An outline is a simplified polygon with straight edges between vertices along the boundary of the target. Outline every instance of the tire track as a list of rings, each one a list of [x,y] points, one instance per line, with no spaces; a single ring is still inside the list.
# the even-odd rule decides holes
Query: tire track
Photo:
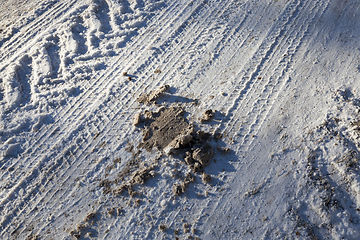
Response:
[[[231,44],[238,46],[236,50],[232,50],[234,53],[226,65],[225,69],[228,68],[229,65],[237,65],[235,64],[231,64],[236,55],[240,54],[239,50],[246,45],[247,42],[252,38],[251,35],[252,34],[248,34],[241,43],[237,43]],[[211,83],[214,82],[215,79],[224,74],[225,74],[225,72],[224,70],[222,71],[214,77],[212,78]],[[228,101],[233,97],[237,95],[236,94],[232,94],[229,98],[225,99],[224,104]],[[243,70],[241,70],[236,76],[241,75],[239,74],[245,71]],[[211,106],[215,100],[208,104]],[[256,15],[260,15],[263,13],[260,13]],[[235,89],[237,89],[237,86],[235,86]],[[245,68],[245,66],[242,67]],[[264,41],[266,40],[261,40]],[[260,50],[255,50],[258,51]],[[235,78],[237,77],[232,77]],[[236,84],[239,85],[241,84]],[[256,28],[258,28],[257,26]],[[250,59],[249,61],[251,61]],[[218,91],[217,89],[216,91]],[[236,92],[238,92],[237,90]],[[246,99],[245,97],[244,99]]]
[[[35,169],[36,169],[36,168],[35,167]],[[28,176],[29,176],[29,175],[28,174]],[[4,203],[4,202],[3,201],[3,203]],[[3,222],[4,222],[4,221],[3,220]]]
[[[13,1],[7,1],[7,3],[1,3],[2,10],[0,16],[2,26],[0,28],[0,49],[4,42],[9,40],[17,33],[18,33],[21,28],[28,24],[38,16],[39,17],[46,11],[53,6],[55,1],[43,1],[36,4],[31,2]],[[22,14],[27,11],[31,12],[25,16]],[[32,11],[35,5],[38,10],[36,11]],[[1,28],[5,27],[5,31]]]
[[[227,51],[232,52],[230,59],[227,59],[226,61],[225,67],[222,67],[222,70],[218,72],[215,76],[211,76],[211,80],[209,81],[208,85],[210,85],[218,78],[225,73],[226,69],[231,65],[237,65],[237,62],[236,64],[232,64],[232,63],[237,55],[240,54],[239,49],[240,49],[244,46],[252,39],[250,31],[242,40],[243,41],[237,41],[237,40],[230,44],[229,42],[229,45],[234,46],[236,46],[236,49],[231,48],[231,49]],[[242,20],[238,21],[240,22],[233,32],[234,35],[237,32],[241,29],[241,24],[246,21],[247,16],[245,16]],[[223,49],[225,49],[227,44],[223,43],[223,44],[221,43],[227,39],[225,37],[213,48],[216,49],[221,45],[223,45]],[[262,12],[256,13],[255,11],[254,16],[255,14],[259,15],[263,14],[264,10],[265,12],[269,6],[270,5],[266,6]],[[205,70],[206,66],[199,73],[195,73],[200,76],[204,70]],[[215,61],[216,57],[215,56],[209,61]],[[222,51],[222,49],[218,49],[218,53]],[[201,90],[200,93],[201,94],[205,91]],[[201,89],[205,89],[202,86]]]
[[[70,173],[70,175],[71,175],[71,174]]]
[[[269,104],[264,103],[260,108],[261,110],[259,114],[257,114],[255,119],[251,126],[249,127],[249,131],[243,139],[243,144],[248,141],[244,139],[248,138],[254,134],[256,135],[262,127],[263,123],[273,108],[273,104],[283,90],[286,85],[290,80],[290,77],[288,76],[288,72],[291,66],[293,56],[295,55],[304,42],[304,38],[309,29],[310,24],[302,25],[298,31],[298,29],[291,31],[296,33],[296,36],[289,40],[290,36],[285,40],[282,41],[288,43],[285,53],[288,54],[285,60],[287,61],[283,60],[278,63],[272,65],[283,66],[277,69],[280,74],[280,76],[271,75],[268,79],[272,78],[277,79],[277,83],[273,84],[269,81],[265,86],[271,84],[273,87],[268,95],[263,99],[271,103]],[[306,21],[310,23],[314,22],[315,15]],[[314,9],[322,4],[318,3],[312,6],[312,13]],[[251,140],[245,145],[250,146],[254,140],[250,138]],[[284,79],[285,81],[280,82],[280,79]],[[268,108],[264,107],[268,104]],[[289,49],[294,47],[294,50]],[[268,69],[270,71],[270,65]],[[281,47],[283,50],[284,46]],[[235,125],[234,123],[234,128],[236,128]],[[318,10],[316,13],[320,12]],[[255,102],[253,106],[255,106]],[[297,21],[300,22],[301,20]]]
[[[296,34],[293,38],[292,35],[294,34],[287,34],[287,38],[282,41],[284,43],[279,49],[287,49],[283,52],[287,54],[286,58],[283,59],[277,63],[269,64],[267,68],[262,72],[267,72],[274,68],[270,66],[280,66],[273,72],[279,73],[278,77],[277,75],[266,76],[269,80],[264,86],[261,95],[264,95],[265,89],[269,86],[270,90],[269,94],[264,97],[263,99],[255,101],[250,109],[255,109],[257,103],[267,101],[260,106],[256,109],[260,109],[259,113],[253,111],[255,115],[253,123],[249,127],[248,132],[244,136],[242,142],[243,146],[250,146],[254,139],[250,137],[257,134],[266,118],[270,113],[271,109],[273,109],[273,104],[286,84],[289,82],[288,70],[290,69],[292,61],[293,56],[297,53],[298,49],[304,44],[304,39],[307,33],[309,32],[310,24],[302,25],[301,24],[300,29],[295,29],[291,32]],[[314,15],[309,17],[305,22],[312,23],[317,15],[316,14],[320,12],[320,16],[325,11],[326,7],[323,8],[322,11],[319,10],[323,5],[319,3],[312,5],[310,11],[306,10],[302,11],[305,12],[314,12],[314,8],[318,8]],[[226,131],[230,131],[230,129],[236,129],[237,122],[233,122],[235,123]],[[272,59],[281,59],[282,54],[278,54],[280,56],[278,57],[271,56]],[[271,83],[270,79],[273,79],[277,82]],[[297,26],[300,24],[292,24],[292,26]],[[303,20],[299,19],[298,23]],[[247,115],[248,116],[251,112],[248,112]],[[279,81],[283,79],[286,81]],[[270,106],[267,108],[264,106]],[[288,46],[285,48],[286,44]],[[286,31],[287,33],[290,31]],[[294,48],[293,50],[290,48]],[[241,107],[237,108],[240,109]],[[324,4],[326,6],[328,5]]]
[[[232,31],[228,30],[225,34],[225,30],[222,34],[223,34],[223,38],[220,39],[222,40],[215,41],[215,42],[219,43],[215,46],[218,47],[223,44],[221,43],[224,41],[232,34],[236,32],[240,29],[240,26],[236,27],[234,31]],[[176,71],[172,71],[174,72],[167,72],[162,76],[160,80],[157,81],[155,85],[159,85],[161,81],[164,82],[162,79],[170,79],[176,75]],[[178,60],[170,66],[167,66],[170,64],[166,64],[162,67],[165,69],[172,69],[176,68],[176,66],[181,64]],[[197,48],[196,41],[199,40],[199,36],[188,48]],[[179,59],[184,58],[185,58],[187,54],[183,52],[183,54],[179,56]],[[154,59],[152,59],[142,65],[145,66],[154,61]],[[176,51],[180,51],[184,52],[182,48],[177,48]],[[165,59],[169,59],[171,55],[170,54],[166,55]],[[169,49],[163,49],[162,52],[169,52]],[[238,25],[241,25],[244,20],[244,19],[238,22],[240,23]],[[216,77],[213,77],[213,80],[218,76],[217,74]],[[174,43],[176,43],[176,40],[174,40]],[[171,42],[169,42],[169,45],[171,45]],[[215,60],[215,58],[211,60],[211,61]],[[166,62],[170,62],[172,61],[168,61]]]
[[[311,3],[312,7],[312,12],[313,16],[310,17],[310,21],[304,21],[308,24],[305,26],[302,25],[299,31],[293,30],[296,34],[296,35],[291,42],[296,42],[295,45],[294,50],[290,50],[294,44],[289,44],[287,52],[293,52],[288,56],[290,56],[288,60],[282,62],[286,63],[281,65],[285,67],[277,69],[281,73],[277,78],[278,82],[272,85],[277,87],[281,83],[280,87],[272,89],[273,101],[278,97],[280,92],[282,91],[283,87],[286,82],[281,82],[280,79],[282,78],[287,79],[286,77],[287,71],[292,63],[292,57],[297,53],[304,43],[304,39],[307,35],[306,34],[311,31],[312,26],[311,24],[317,19],[321,17],[328,7],[329,1],[325,3],[321,4],[320,1],[316,3]],[[260,120],[255,120],[253,126],[253,127],[257,126],[257,132],[260,131],[261,126],[265,120],[267,115],[269,115],[273,105],[271,107],[263,111],[264,115],[262,116]],[[208,219],[211,219],[211,216],[216,215],[216,211],[219,211],[219,203],[222,202],[225,196],[222,196],[212,208],[211,214],[209,215]],[[227,126],[226,130],[228,131],[233,130],[237,126],[234,124],[230,127]],[[223,205],[223,208],[225,208],[229,205],[227,204],[228,200],[225,200],[226,204]],[[251,162],[246,168],[250,168],[254,162]],[[232,176],[230,181],[231,183],[236,176]],[[253,141],[252,139],[251,142],[247,144],[249,147]],[[243,142],[247,142],[245,138],[243,138]],[[233,112],[239,111],[240,107]],[[239,147],[240,148],[244,147],[241,144]],[[203,224],[206,225],[207,221]],[[305,10],[301,12],[306,12]],[[316,8],[316,11],[313,10]],[[282,42],[286,42],[285,40]],[[257,166],[258,168],[261,166]]]
[[[74,117],[72,118],[77,122],[83,120],[84,116],[80,118],[80,114],[83,114],[82,109],[86,109],[86,111],[90,111],[89,106],[86,107],[79,104],[84,104],[86,99],[89,105],[97,104],[98,101],[96,101],[98,97],[95,94],[94,91],[97,90],[98,94],[103,90],[99,86],[107,79],[108,75],[113,74],[113,71],[118,68],[116,67],[119,62],[113,66],[113,70],[109,71],[111,73],[105,73],[105,76],[100,74],[99,80],[95,82],[97,84],[93,88],[86,92],[79,98],[80,102],[78,101],[75,103],[70,104],[68,108],[66,108],[63,112],[59,114],[60,116],[58,121],[62,123],[56,122],[51,126],[47,129],[44,128],[44,130],[35,134],[34,138],[37,139],[43,143],[52,136],[55,131],[61,126],[67,125],[70,126],[72,124],[64,122],[70,117]],[[40,144],[34,145],[40,142],[36,142],[35,144],[29,146],[28,149],[40,149],[45,147]],[[87,99],[90,95],[94,95],[91,99]],[[57,136],[58,138],[61,137],[61,131]],[[68,114],[66,118],[64,116],[64,112]],[[25,159],[29,159],[33,156],[31,155]],[[146,37],[141,39],[145,42]],[[74,113],[75,111],[78,112],[76,116]],[[140,45],[143,43],[141,42],[138,44]],[[74,104],[77,107],[73,107]],[[31,162],[29,165],[33,165]],[[47,149],[51,149],[50,147]],[[131,55],[131,49],[130,52]],[[53,145],[58,143],[58,142]]]
[[[71,175],[72,174],[68,175],[71,176]],[[81,154],[80,153],[80,155],[81,155]]]
[[[281,82],[281,76],[280,78],[273,75],[267,77],[266,74],[267,70],[273,69],[273,66],[280,66],[285,73],[287,68],[280,64],[283,54],[279,54],[276,56],[277,52],[272,50],[278,45],[278,49],[285,49],[286,45],[290,42],[292,43],[297,36],[297,35],[290,39],[292,35],[285,27],[280,33],[274,40],[273,44],[269,51],[266,52],[264,59],[261,64],[256,67],[256,71],[250,75],[250,79],[256,79],[253,86],[257,85],[257,87],[263,85],[263,81],[260,73],[264,72],[268,80],[263,86],[273,86],[273,89],[271,89],[269,95],[268,95],[260,100],[256,100],[251,107],[246,108],[251,110],[246,114],[251,122],[254,118],[253,123],[250,124],[248,131],[243,138],[242,144],[244,145],[248,139],[251,139],[251,128],[257,124],[259,116],[259,112],[264,111],[263,107],[267,104],[264,104],[260,108],[255,105],[262,100],[269,101],[269,98],[274,91],[278,90],[283,87],[286,82],[284,78],[285,82]],[[243,99],[245,99],[244,106],[240,106],[233,112],[239,112],[239,109],[251,104],[250,100],[247,96],[249,93],[249,91]],[[238,121],[234,120],[232,126],[229,128],[235,128],[235,126]],[[264,95],[264,91],[262,89],[260,94],[259,92],[259,97]],[[235,115],[232,119],[237,119],[239,115]],[[272,81],[277,79],[279,81],[273,84]],[[298,28],[292,32],[299,33]],[[297,24],[292,24],[292,26],[297,26]],[[297,12],[304,11],[299,9]],[[288,23],[287,25],[290,25],[290,21]],[[288,53],[285,50],[284,53]],[[256,114],[253,116],[250,114]],[[281,87],[278,89],[276,88]],[[279,94],[279,92],[276,93]]]
[[[237,97],[233,100],[233,106],[228,110],[226,115],[230,115],[232,112],[236,112],[241,107],[242,99],[249,100],[249,93],[253,90],[256,85],[257,81],[257,76],[262,66],[268,62],[272,54],[274,54],[274,50],[278,42],[278,39],[282,37],[285,33],[282,28],[290,21],[291,16],[295,13],[297,9],[300,5],[300,1],[296,1],[296,4],[289,3],[285,10],[281,16],[290,16],[286,19],[282,19],[281,24],[276,24],[272,29],[269,35],[265,38],[260,47],[257,51],[253,57],[249,62],[249,66],[244,66],[244,70],[239,71],[243,79],[246,78],[246,75],[249,74],[248,80],[244,82],[242,88],[239,92]],[[229,122],[235,122],[236,116],[233,115],[229,120]],[[269,47],[268,43],[272,44]],[[286,14],[288,10],[290,13]]]
[[[21,54],[31,48],[37,40],[43,34],[39,34],[39,29],[45,32],[48,25],[55,26],[60,20],[55,22],[54,19],[58,18],[68,11],[73,6],[76,4],[76,1],[71,2],[60,2],[58,3],[40,17],[36,19],[28,25],[27,25],[25,29],[22,29],[20,34],[16,34],[13,38],[1,47],[4,54],[0,58],[0,62],[3,63],[0,67],[0,73],[12,62]]]

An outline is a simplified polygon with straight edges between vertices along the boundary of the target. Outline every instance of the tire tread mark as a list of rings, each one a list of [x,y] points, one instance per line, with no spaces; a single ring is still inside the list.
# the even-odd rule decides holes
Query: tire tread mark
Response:
[[[33,39],[35,35],[42,35],[38,33],[38,28],[41,27],[40,29],[44,31],[47,23],[54,26],[58,23],[57,20],[54,24],[54,20],[60,16],[74,5],[75,5],[76,1],[71,1],[69,2],[59,2],[52,8],[45,13],[38,19],[29,24],[26,29],[23,29],[20,33],[15,35],[11,41],[6,42],[5,46],[2,46],[3,50],[2,50],[5,54],[0,57],[0,63],[5,63],[0,65],[0,72],[2,71],[22,53],[34,45],[34,40],[30,41],[30,39]],[[36,39],[39,37],[35,37],[35,41]]]
[[[215,213],[219,207],[220,206],[219,203],[222,202],[222,206],[225,206],[225,208],[228,201],[227,199],[224,199],[225,197],[223,194],[220,199],[211,207],[212,210],[207,219],[204,223],[205,226],[206,224],[206,223]],[[321,6],[321,9],[316,12],[315,15],[316,16],[318,17],[321,16],[328,7],[329,3],[329,1],[328,1],[322,5],[318,3],[316,4]],[[303,32],[303,36],[302,38],[306,37],[306,32]],[[298,44],[296,48],[300,48],[302,44]],[[267,112],[270,112],[271,110],[272,109],[268,109]],[[291,64],[291,61],[289,61],[288,64]],[[236,176],[233,176],[230,178],[234,178]],[[283,72],[284,75],[287,72]],[[225,205],[223,201],[223,200],[225,200]],[[311,28],[311,26],[309,25],[308,26]],[[233,180],[229,180],[230,182]],[[252,163],[249,164],[253,164],[253,161]],[[206,207],[202,208],[205,209]],[[310,24],[312,23],[308,23]],[[310,31],[309,29],[308,31]],[[241,146],[240,147],[241,149]],[[209,204],[208,205],[209,207]]]
[[[32,179],[35,175],[39,175],[37,173],[38,171],[37,170],[41,164],[42,161],[41,161],[35,166],[37,167],[34,167],[31,174],[27,174],[25,178],[24,179],[23,177],[21,182],[27,181],[25,180],[27,179]],[[4,199],[3,200],[1,205],[5,205],[4,204],[7,198],[9,200],[11,197],[13,191],[11,191],[8,195],[8,197]],[[6,221],[7,220],[3,220],[2,223],[5,223]],[[21,186],[21,183],[20,183],[16,186]],[[18,187],[16,187],[12,190],[14,190]],[[47,130],[46,132],[48,132]],[[56,165],[58,165],[57,163]]]

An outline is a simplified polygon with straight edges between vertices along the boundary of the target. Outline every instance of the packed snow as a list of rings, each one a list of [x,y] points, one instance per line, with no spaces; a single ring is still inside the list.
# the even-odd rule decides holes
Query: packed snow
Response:
[[[356,0],[127,0],[5,0],[0,3],[0,188],[0,239],[305,239],[360,239],[360,65],[360,2]]]

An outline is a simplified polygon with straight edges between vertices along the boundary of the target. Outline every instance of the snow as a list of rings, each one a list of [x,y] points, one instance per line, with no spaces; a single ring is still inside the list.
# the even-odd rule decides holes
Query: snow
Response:
[[[360,3],[355,0],[233,0],[229,1],[211,0],[176,1],[164,0],[81,0],[70,1],[39,0],[35,1],[3,1],[0,5],[0,138],[0,239],[198,239],[359,239],[360,225],[359,133],[360,86],[357,81],[360,77],[359,38]],[[173,134],[184,117],[194,131],[178,134]],[[158,117],[161,112],[172,107],[184,110],[181,114]],[[168,142],[168,146],[148,151],[142,147],[149,138],[154,146]],[[206,166],[202,166],[202,156],[212,157]],[[211,113],[204,121],[204,113]]]

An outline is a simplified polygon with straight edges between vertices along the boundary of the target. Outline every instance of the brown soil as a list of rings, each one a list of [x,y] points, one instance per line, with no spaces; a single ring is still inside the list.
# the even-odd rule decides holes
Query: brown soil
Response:
[[[186,120],[183,116],[184,112],[183,108],[177,107],[172,107],[168,108],[163,108],[158,114],[154,114],[151,122],[146,131],[144,137],[144,141],[138,146],[145,149],[150,152],[154,146],[155,147],[162,151],[166,147],[171,143],[175,146],[173,147],[179,146],[182,144],[187,144],[191,140],[188,136],[180,137],[184,135],[189,135],[188,132],[191,132],[192,126]],[[176,143],[172,143],[176,139],[179,141]]]
[[[201,123],[209,121],[214,117],[214,113],[215,113],[213,110],[209,109],[210,110],[206,110],[200,120]]]

